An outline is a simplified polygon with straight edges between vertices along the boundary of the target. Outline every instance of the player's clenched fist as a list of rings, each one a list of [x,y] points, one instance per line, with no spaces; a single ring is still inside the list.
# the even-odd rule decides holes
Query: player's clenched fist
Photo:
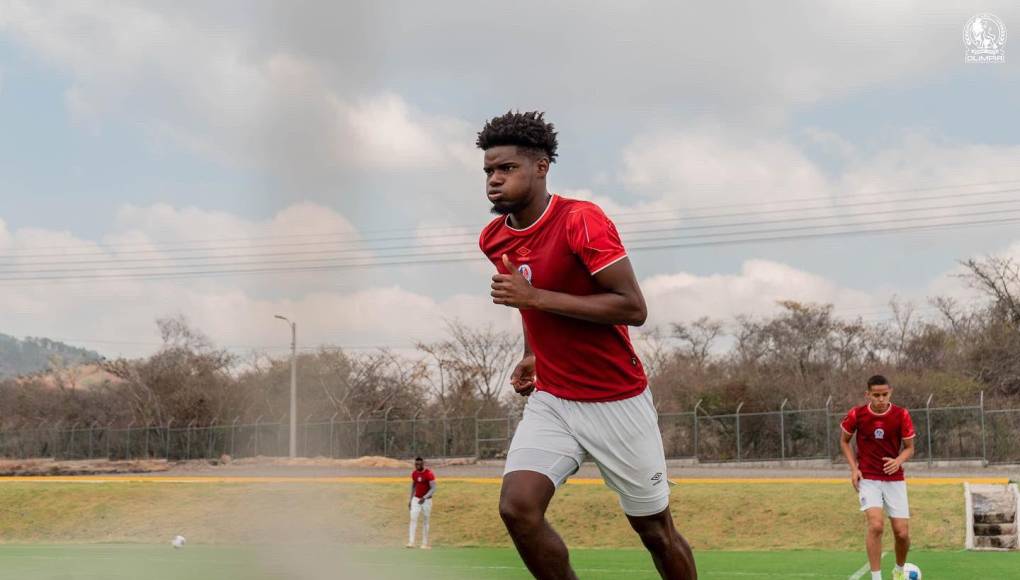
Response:
[[[507,256],[503,253],[502,261],[509,274],[497,274],[492,277],[491,294],[494,303],[521,309],[529,309],[534,308],[538,292],[517,269]]]

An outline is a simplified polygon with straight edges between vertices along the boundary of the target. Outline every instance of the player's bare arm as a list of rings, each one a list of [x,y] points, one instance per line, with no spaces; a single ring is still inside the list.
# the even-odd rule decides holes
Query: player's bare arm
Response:
[[[434,479],[429,482],[429,490],[423,497],[419,499],[419,503],[422,504],[427,500],[431,499],[435,493],[436,487],[436,483]]]
[[[859,469],[855,455],[850,443],[853,436],[853,434],[841,431],[840,447],[843,455],[850,468],[851,476],[851,483],[855,490],[859,491],[859,486],[862,475]],[[911,440],[911,447],[913,442]]]
[[[900,467],[910,459],[914,455],[915,449],[915,443],[913,438],[903,440],[903,448],[900,454],[894,458],[884,457],[883,460],[884,463],[883,470],[886,474],[891,475],[899,471]]]
[[[601,324],[640,326],[646,321],[647,310],[644,298],[629,259],[624,258],[593,275],[595,280],[606,292],[580,296],[536,288],[527,281],[505,254],[501,259],[509,274],[497,274],[492,277],[491,294],[494,303],[521,309],[535,309]]]
[[[524,353],[521,361],[517,364],[510,377],[510,382],[515,391],[522,396],[528,396],[534,391],[535,371],[536,358],[532,351],[528,342],[526,333],[523,334]]]

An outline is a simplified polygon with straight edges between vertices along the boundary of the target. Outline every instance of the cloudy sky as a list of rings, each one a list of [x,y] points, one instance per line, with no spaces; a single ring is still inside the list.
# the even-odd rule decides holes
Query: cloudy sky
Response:
[[[966,65],[963,30],[972,15],[989,12],[1020,34],[1020,7],[1010,1],[613,2],[58,2],[0,1],[0,333],[49,336],[112,355],[141,356],[158,348],[154,319],[180,313],[223,346],[284,352],[289,338],[277,312],[298,321],[301,345],[403,346],[441,336],[444,317],[516,329],[515,313],[488,303],[489,266],[477,253],[477,231],[490,219],[474,136],[486,119],[509,109],[543,109],[560,132],[561,153],[549,179],[554,192],[596,200],[617,220],[650,304],[650,324],[771,312],[780,298],[832,303],[842,315],[881,321],[893,294],[908,299],[962,292],[952,274],[961,258],[1020,251],[1020,41],[1006,42],[1006,64]]]

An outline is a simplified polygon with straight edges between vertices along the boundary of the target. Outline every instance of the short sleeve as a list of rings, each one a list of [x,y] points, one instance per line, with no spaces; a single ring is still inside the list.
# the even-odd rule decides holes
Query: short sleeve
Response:
[[[593,275],[626,257],[626,252],[615,225],[597,205],[585,202],[579,204],[570,210],[570,216],[567,222],[568,243],[573,253],[579,257],[589,272]]]
[[[910,439],[916,437],[916,431],[911,417],[908,411],[904,408],[901,424],[901,439]]]
[[[841,422],[840,426],[843,431],[848,434],[852,434],[856,432],[857,428],[857,424],[856,409],[851,409]]]

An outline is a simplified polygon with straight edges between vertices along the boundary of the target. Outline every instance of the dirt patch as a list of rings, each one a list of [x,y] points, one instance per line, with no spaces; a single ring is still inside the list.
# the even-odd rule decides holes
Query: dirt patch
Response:
[[[54,476],[159,473],[168,471],[172,466],[164,460],[141,460],[119,461],[100,460],[58,461],[51,459],[28,459],[24,460],[0,460],[0,476]]]

